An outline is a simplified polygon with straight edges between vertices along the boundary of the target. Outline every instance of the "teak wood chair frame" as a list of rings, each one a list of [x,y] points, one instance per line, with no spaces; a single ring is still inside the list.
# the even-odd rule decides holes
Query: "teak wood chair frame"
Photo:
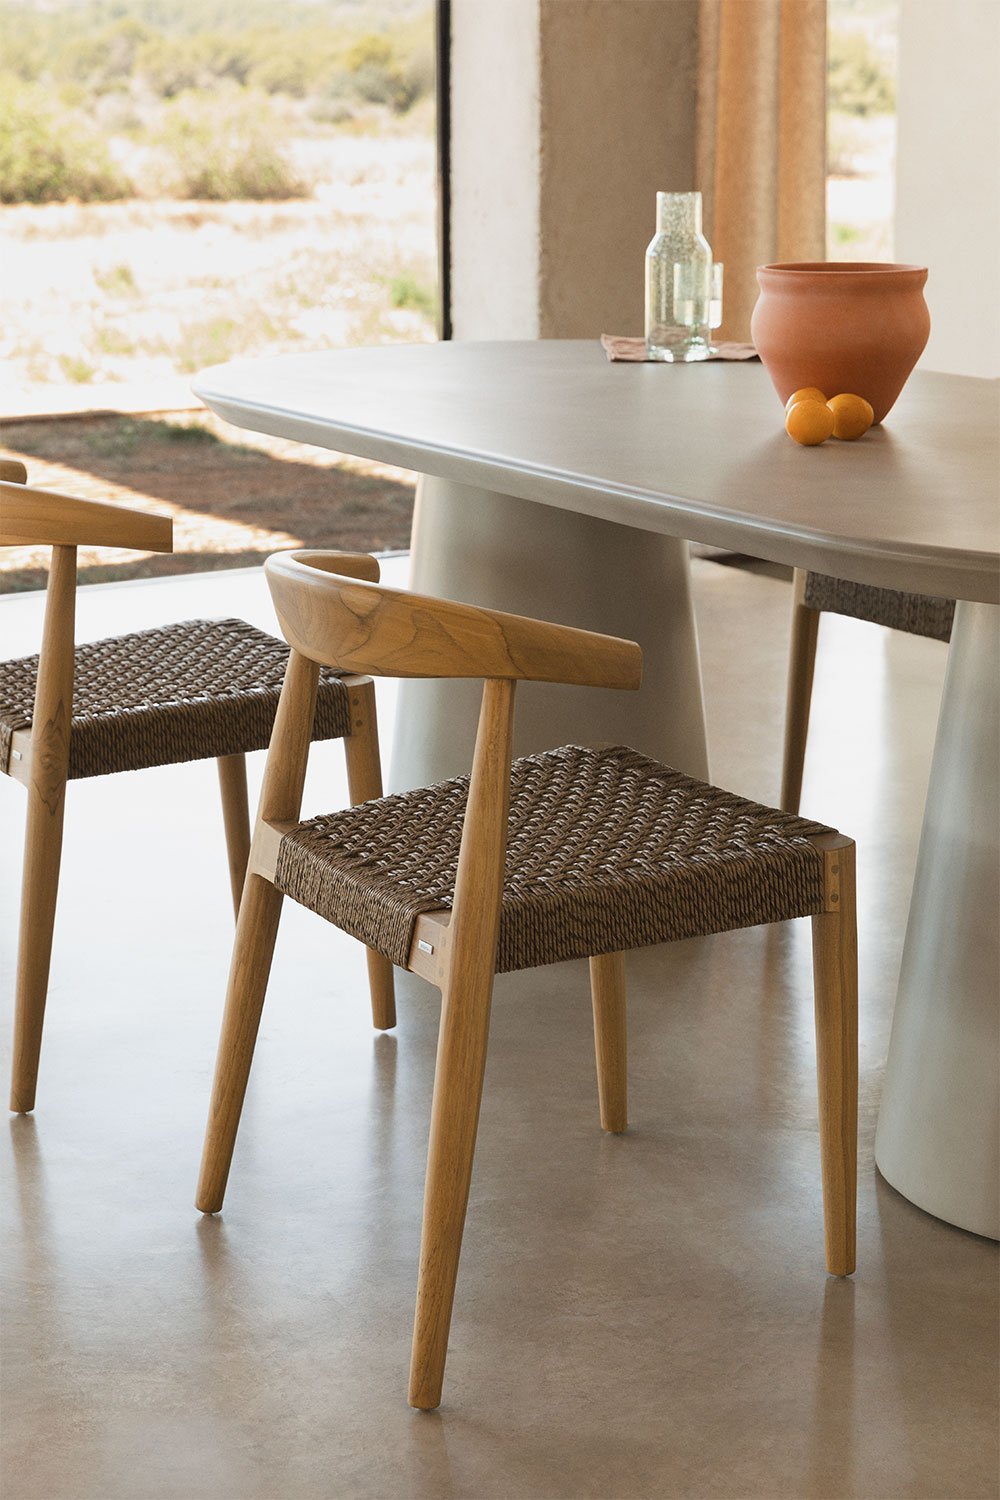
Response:
[[[172,552],[172,522],[169,516],[28,487],[26,467],[18,461],[0,461],[0,547],[47,545],[52,548],[31,728],[13,732],[8,775],[25,787],[28,796],[19,933],[10,1110],[21,1113],[32,1111],[35,1101],[58,890],[74,694],[76,573],[78,546],[95,546],[158,552]],[[351,798],[360,802],[382,794],[372,681],[345,677],[351,709],[351,734],[344,739]],[[237,915],[251,846],[245,754],[219,756],[217,760],[233,907]],[[392,966],[381,954],[367,951],[374,1025],[382,1030],[395,1025]],[[379,578],[378,562],[365,555],[357,559],[357,567],[370,579]]]
[[[857,585],[796,568],[793,572],[793,590],[787,683],[780,808],[789,813],[799,812],[811,707],[820,618],[828,608],[850,616],[947,641],[954,607],[953,601],[878,588],[863,590],[864,602],[861,606],[852,598],[860,592]],[[812,601],[816,585],[821,584],[829,600],[819,607]],[[899,601],[908,605],[905,622],[900,618]]]
[[[483,692],[452,910],[424,912],[416,921],[407,967],[441,989],[442,1003],[430,1131],[409,1392],[411,1405],[430,1410],[439,1405],[482,1093],[504,880],[516,682],[541,681],[621,689],[639,687],[642,654],[636,643],[362,583],[356,557],[300,551],[269,558],[266,573],[282,631],[292,648],[270,747],[237,930],[198,1191],[197,1208],[214,1214],[222,1205],[266,989],[283,896],[274,883],[280,842],[297,824],[309,750],[308,730],[320,664],[379,676],[484,678]],[[823,868],[823,910],[812,918],[826,1258],[831,1274],[849,1275],[855,1264],[857,1009],[853,842],[833,833],[816,837]],[[626,1129],[626,1021],[623,953],[592,957],[590,965],[601,1125],[614,1133]]]

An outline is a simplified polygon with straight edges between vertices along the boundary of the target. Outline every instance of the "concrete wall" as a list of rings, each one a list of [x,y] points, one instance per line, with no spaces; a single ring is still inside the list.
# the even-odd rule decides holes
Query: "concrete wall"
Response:
[[[930,340],[921,362],[922,368],[990,377],[1000,376],[1000,4],[995,0],[902,0],[900,21],[898,127],[895,250],[897,260],[925,264],[930,269],[926,293],[932,324]]]
[[[642,334],[644,318],[644,251],[655,230],[655,192],[694,189],[698,0],[541,0],[540,97],[541,110],[540,329],[542,337],[586,337],[603,332]]]

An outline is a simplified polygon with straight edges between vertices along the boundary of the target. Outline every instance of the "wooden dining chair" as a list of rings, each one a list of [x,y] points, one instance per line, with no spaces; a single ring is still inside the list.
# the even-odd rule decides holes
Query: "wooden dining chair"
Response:
[[[601,1124],[611,1132],[627,1128],[624,949],[806,915],[813,919],[816,1020],[827,1266],[837,1276],[854,1269],[857,1059],[854,845],[830,828],[771,810],[680,774],[625,747],[567,747],[511,761],[516,682],[539,681],[628,690],[639,687],[642,653],[633,642],[372,585],[357,557],[300,551],[268,559],[266,573],[282,630],[292,649],[270,747],[237,930],[196,1206],[209,1214],[221,1209],[260,1019],[282,899],[286,894],[442,990],[442,1006],[432,1109],[409,1396],[412,1405],[429,1410],[439,1405],[483,1084],[494,973],[589,957]],[[484,688],[471,775],[305,821],[299,821],[316,682],[324,666],[376,675],[483,678]]]
[[[931,596],[850,582],[805,570],[794,569],[791,637],[787,687],[784,748],[780,807],[791,814],[799,811],[806,749],[820,616],[824,612],[831,612],[948,642],[951,634],[956,601]]]
[[[28,488],[24,465],[7,460],[0,465],[0,546],[50,545],[52,549],[40,655],[0,663],[0,772],[25,786],[28,798],[16,988],[15,1032],[10,1109],[25,1113],[34,1107],[58,886],[66,780],[213,757],[217,758],[234,907],[238,910],[250,843],[245,754],[268,744],[288,655],[286,644],[239,620],[196,620],[75,646],[76,557],[78,545],[171,552],[172,524],[169,516]],[[344,737],[351,797],[359,802],[382,793],[371,680],[341,678],[326,670],[320,678],[315,719],[305,729],[316,739]],[[369,966],[375,1026],[395,1025],[391,966],[381,954],[371,953]],[[378,563],[365,556],[357,564],[369,579],[378,579]]]

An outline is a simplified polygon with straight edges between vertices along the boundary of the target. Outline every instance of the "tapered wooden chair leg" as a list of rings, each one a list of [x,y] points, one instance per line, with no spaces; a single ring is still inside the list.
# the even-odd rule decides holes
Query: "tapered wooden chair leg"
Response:
[[[590,958],[590,972],[593,1008],[600,1117],[602,1129],[614,1133],[623,1132],[627,1127],[627,1032],[624,954],[614,953]]]
[[[253,874],[248,877],[238,920],[196,1203],[201,1212],[212,1213],[221,1210],[265,997],[283,897],[281,893],[263,877]]]
[[[473,1163],[486,1059],[493,974],[476,984],[444,993],[434,1088],[425,1193],[417,1299],[410,1374],[409,1403],[416,1408],[430,1410],[440,1405],[450,1325]]]
[[[827,1270],[833,1275],[848,1276],[856,1266],[856,1226],[858,1055],[857,938],[855,896],[855,848],[845,840],[845,847],[827,852],[828,883],[832,876],[833,908],[812,918],[819,1115]]]
[[[73,645],[76,571],[76,547],[56,545],[52,550],[42,641],[33,712],[16,990],[15,1028],[10,1109],[25,1113],[34,1107],[58,888],[73,709],[74,652]]]
[[[803,601],[806,574],[804,570],[796,570],[794,587],[787,687],[784,750],[780,807],[787,812],[797,813],[799,809],[808,731],[820,612],[806,606]]]
[[[35,784],[29,785],[16,983],[16,1000],[10,1109],[17,1112],[28,1112],[34,1108],[48,982],[61,857],[66,782],[43,797]]]
[[[238,916],[251,845],[251,835],[248,800],[246,761],[244,754],[234,754],[217,759],[234,913]]]
[[[379,798],[383,795],[375,703],[374,684],[369,682],[352,685],[350,692],[352,732],[344,741],[350,797],[353,804]],[[373,1022],[375,1029],[386,1030],[396,1026],[393,966],[389,960],[373,949],[367,949],[367,963]]]
[[[514,700],[514,683],[487,679],[484,690],[457,871],[437,1055],[425,1192],[417,1301],[410,1372],[409,1402],[419,1409],[434,1409],[440,1404],[451,1316],[472,1170],[485,1067],[500,918],[509,806]]]
[[[394,975],[392,962],[374,949],[366,949],[367,966],[373,1025],[376,1029],[387,1030],[395,1027],[397,1021],[394,994]]]

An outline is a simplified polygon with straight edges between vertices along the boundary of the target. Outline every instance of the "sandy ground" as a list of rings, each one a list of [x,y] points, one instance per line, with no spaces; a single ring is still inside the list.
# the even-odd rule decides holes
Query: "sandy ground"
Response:
[[[0,343],[0,415],[43,410],[46,391],[100,387],[170,381],[181,390],[198,370],[233,357],[298,349],[434,338],[433,300],[437,284],[434,140],[425,134],[413,137],[340,136],[297,143],[297,157],[315,184],[314,198],[284,203],[194,203],[138,200],[115,204],[16,205],[0,208],[0,252],[5,294]]]
[[[79,577],[85,582],[246,565],[281,547],[305,543],[389,551],[408,545],[414,476],[299,445],[237,432],[201,411],[189,390],[198,370],[227,359],[299,349],[433,339],[437,270],[434,142],[428,133],[413,136],[350,136],[297,142],[297,166],[316,184],[312,199],[282,203],[133,201],[106,205],[59,204],[0,208],[0,254],[5,290],[0,355],[0,454],[23,458],[33,484],[84,496],[166,509],[174,516],[175,554],[162,558],[82,548]],[[0,591],[42,586],[48,559],[44,549],[15,549],[0,553]],[[106,415],[55,421],[17,421],[25,414],[96,409],[147,413],[124,419]]]

